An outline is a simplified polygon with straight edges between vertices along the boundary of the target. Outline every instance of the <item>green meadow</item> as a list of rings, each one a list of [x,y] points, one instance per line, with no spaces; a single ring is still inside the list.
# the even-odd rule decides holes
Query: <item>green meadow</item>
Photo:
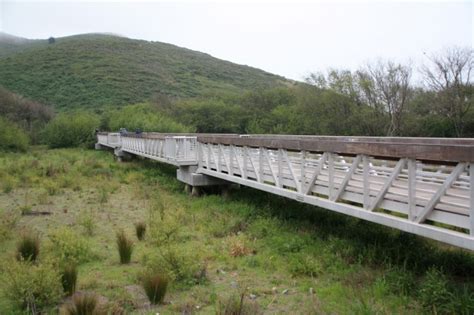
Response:
[[[48,149],[36,146],[27,153],[0,153],[0,314],[31,314],[34,310],[46,314],[76,314],[67,308],[72,303],[64,283],[67,268],[76,268],[78,280],[73,291],[94,300],[96,314],[392,314],[434,313],[439,314],[472,314],[474,310],[474,254],[419,237],[243,187],[234,187],[224,195],[218,188],[207,189],[199,198],[185,194],[183,183],[176,181],[174,167],[139,159],[119,164],[110,152],[79,149]],[[156,304],[151,304],[144,287],[150,273],[168,281],[165,296]],[[121,263],[117,240],[118,233],[125,237],[131,253],[129,262]],[[18,253],[29,237],[37,251],[35,259]],[[137,236],[137,224],[146,228],[141,241]]]

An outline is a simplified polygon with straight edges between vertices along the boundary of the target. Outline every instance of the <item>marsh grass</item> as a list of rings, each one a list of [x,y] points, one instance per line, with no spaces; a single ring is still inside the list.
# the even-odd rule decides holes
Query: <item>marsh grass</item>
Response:
[[[40,242],[38,236],[33,234],[32,232],[22,234],[17,246],[17,259],[25,261],[35,261],[38,257],[40,250]]]
[[[137,239],[139,240],[143,240],[145,236],[146,230],[146,223],[142,222],[138,222],[135,224],[135,228]]]
[[[101,314],[99,307],[99,302],[98,298],[95,294],[91,293],[83,293],[79,294],[76,294],[72,297],[72,301],[64,306],[61,313],[65,315],[96,315]]]
[[[77,279],[78,273],[77,268],[75,264],[68,264],[62,269],[61,276],[61,281],[63,288],[64,292],[68,295],[71,295],[75,292],[76,288]]]
[[[162,303],[165,297],[167,291],[168,283],[168,279],[167,275],[160,273],[148,273],[144,275],[143,274],[141,282],[144,290],[151,304],[157,304]]]
[[[120,263],[122,264],[126,264],[130,263],[133,250],[133,242],[129,239],[124,230],[120,230],[116,235],[116,241],[120,259]]]
[[[246,292],[241,292],[239,295],[235,294],[230,296],[226,298],[221,298],[217,303],[216,315],[254,315],[263,314],[262,310],[259,308],[258,304],[254,303],[248,301],[246,297]]]

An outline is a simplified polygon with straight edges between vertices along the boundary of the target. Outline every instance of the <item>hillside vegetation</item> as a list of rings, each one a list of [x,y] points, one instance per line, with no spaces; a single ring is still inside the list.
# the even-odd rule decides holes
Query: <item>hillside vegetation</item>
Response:
[[[14,92],[43,103],[54,105],[57,110],[85,108],[96,109],[106,105],[124,105],[148,100],[154,95],[162,94],[173,97],[193,97],[225,92],[239,93],[243,91],[258,88],[267,88],[291,84],[286,79],[255,68],[236,64],[215,58],[210,55],[164,43],[130,39],[111,35],[91,34],[58,38],[51,44],[44,40],[37,44],[33,44],[29,41],[0,40],[0,85]]]
[[[45,40],[31,40],[26,38],[14,36],[0,31],[0,58],[31,48],[44,45],[48,42]]]

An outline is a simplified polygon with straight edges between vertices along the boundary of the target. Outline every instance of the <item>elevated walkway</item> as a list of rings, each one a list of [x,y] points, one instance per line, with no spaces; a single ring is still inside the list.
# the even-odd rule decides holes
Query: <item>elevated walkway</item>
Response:
[[[467,249],[474,250],[474,147],[474,139],[416,138],[303,136],[269,135],[169,134],[147,133],[139,135],[122,135],[115,133],[98,133],[98,145],[115,149],[117,155],[125,153],[143,157],[178,166],[177,176],[180,181],[192,186],[218,185],[236,183],[377,223]]]

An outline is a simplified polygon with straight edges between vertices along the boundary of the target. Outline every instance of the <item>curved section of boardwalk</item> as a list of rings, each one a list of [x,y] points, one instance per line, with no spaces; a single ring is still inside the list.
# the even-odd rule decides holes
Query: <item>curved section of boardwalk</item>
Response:
[[[247,186],[388,226],[474,251],[474,144],[474,139],[405,138],[363,137],[334,137],[266,135],[162,134],[150,133],[139,135],[122,135],[115,133],[99,133],[98,144],[128,153],[179,166],[181,172],[189,172]]]

